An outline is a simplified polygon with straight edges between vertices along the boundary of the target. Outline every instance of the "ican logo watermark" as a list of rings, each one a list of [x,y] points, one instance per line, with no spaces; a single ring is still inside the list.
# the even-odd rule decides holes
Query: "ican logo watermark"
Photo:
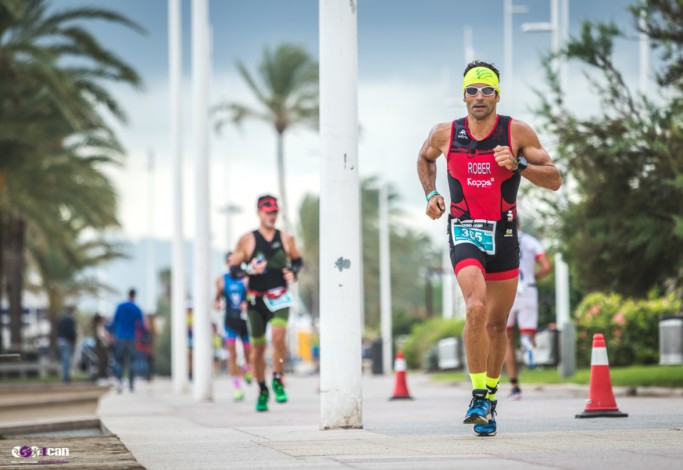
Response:
[[[55,458],[69,457],[69,448],[28,446],[15,446],[11,452],[13,457],[23,459],[17,463],[58,464],[64,464],[69,463],[68,460],[51,460]]]

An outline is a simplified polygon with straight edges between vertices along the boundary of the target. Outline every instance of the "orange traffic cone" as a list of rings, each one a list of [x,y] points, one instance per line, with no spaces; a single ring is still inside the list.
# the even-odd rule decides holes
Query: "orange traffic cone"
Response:
[[[620,412],[617,406],[613,393],[610,376],[607,351],[603,334],[597,333],[593,338],[589,397],[584,412],[576,415],[576,418],[605,417],[627,417],[628,414]]]
[[[395,364],[395,386],[393,395],[389,400],[404,399],[412,400],[413,399],[410,395],[408,389],[406,379],[406,362],[403,354],[400,350],[396,355]]]

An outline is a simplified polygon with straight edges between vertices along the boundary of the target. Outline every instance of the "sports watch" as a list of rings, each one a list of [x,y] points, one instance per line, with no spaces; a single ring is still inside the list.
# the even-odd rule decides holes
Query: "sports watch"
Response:
[[[513,173],[519,174],[523,172],[528,166],[528,163],[525,157],[521,155],[519,155],[517,159],[518,165],[517,169],[513,171],[515,172]]]

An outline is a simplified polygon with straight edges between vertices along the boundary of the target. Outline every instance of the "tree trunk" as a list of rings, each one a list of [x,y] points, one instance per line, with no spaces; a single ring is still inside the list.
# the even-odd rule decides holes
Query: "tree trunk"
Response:
[[[426,314],[427,318],[431,318],[434,312],[433,305],[433,287],[432,282],[431,273],[428,273],[425,280],[425,296]]]
[[[8,227],[7,239],[5,256],[6,268],[6,281],[9,307],[10,323],[10,341],[12,350],[19,351],[22,349],[22,301],[24,270],[24,254],[26,223],[20,216],[10,216]]]
[[[285,232],[292,233],[290,223],[286,190],[285,165],[284,164],[284,132],[278,132],[277,137],[277,158],[278,180],[278,188],[280,199],[280,215],[281,215]]]
[[[50,350],[54,357],[59,357],[57,343],[57,323],[59,319],[60,312],[64,311],[64,304],[63,297],[52,289],[48,289],[48,316],[51,328],[50,331]]]

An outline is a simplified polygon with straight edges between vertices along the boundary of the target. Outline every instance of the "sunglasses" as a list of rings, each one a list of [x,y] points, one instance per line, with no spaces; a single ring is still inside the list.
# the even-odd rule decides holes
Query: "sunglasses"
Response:
[[[475,97],[480,91],[483,96],[488,97],[493,95],[496,91],[495,87],[489,86],[480,87],[472,86],[465,87],[465,92],[468,96]]]

